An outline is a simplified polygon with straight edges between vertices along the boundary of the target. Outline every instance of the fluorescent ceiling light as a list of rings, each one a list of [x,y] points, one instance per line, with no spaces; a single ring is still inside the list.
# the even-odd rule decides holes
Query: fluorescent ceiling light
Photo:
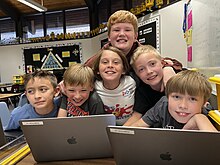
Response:
[[[47,8],[46,8],[40,4],[36,2],[33,0],[16,0],[36,10],[40,12],[44,12],[47,11]]]

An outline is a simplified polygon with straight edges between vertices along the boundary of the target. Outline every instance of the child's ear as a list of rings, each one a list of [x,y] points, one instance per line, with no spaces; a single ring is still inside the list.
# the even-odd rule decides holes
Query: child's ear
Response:
[[[60,87],[58,85],[54,90],[54,96],[57,96],[61,94],[62,92]]]
[[[138,37],[138,31],[135,35],[135,38],[137,41]]]
[[[111,42],[111,40],[109,36],[108,37],[108,42]]]

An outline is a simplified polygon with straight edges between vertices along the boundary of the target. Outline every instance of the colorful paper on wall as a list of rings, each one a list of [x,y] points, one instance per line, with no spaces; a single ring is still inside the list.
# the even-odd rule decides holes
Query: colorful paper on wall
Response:
[[[63,59],[65,57],[70,57],[70,52],[68,51],[63,51],[62,54]]]
[[[33,61],[40,61],[40,54],[39,53],[37,54],[33,54]]]
[[[192,26],[192,10],[191,10],[188,15],[187,24],[188,24],[188,28],[189,30]]]
[[[75,62],[69,62],[69,66],[72,66],[70,65],[77,63]]]
[[[188,59],[187,57],[188,62],[192,62],[192,46],[188,46],[187,49],[188,55]]]

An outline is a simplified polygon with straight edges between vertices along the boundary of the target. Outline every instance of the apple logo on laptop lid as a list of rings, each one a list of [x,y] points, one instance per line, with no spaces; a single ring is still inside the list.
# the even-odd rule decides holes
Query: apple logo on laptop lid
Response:
[[[77,144],[76,138],[72,136],[72,137],[67,139],[67,142],[70,144]]]
[[[167,160],[168,161],[172,160],[171,154],[168,152],[160,154],[160,158],[163,160]]]

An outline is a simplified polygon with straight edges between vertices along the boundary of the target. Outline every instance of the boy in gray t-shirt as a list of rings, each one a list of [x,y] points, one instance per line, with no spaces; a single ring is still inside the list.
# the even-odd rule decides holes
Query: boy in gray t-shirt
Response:
[[[165,91],[167,97],[162,97],[156,105],[148,111],[146,113],[142,118],[131,126],[154,127],[174,129],[193,129],[209,131],[217,131],[215,127],[211,123],[207,117],[202,113],[202,109],[205,105],[211,95],[212,89],[210,84],[206,78],[198,72],[186,70],[179,73],[168,80]]]

